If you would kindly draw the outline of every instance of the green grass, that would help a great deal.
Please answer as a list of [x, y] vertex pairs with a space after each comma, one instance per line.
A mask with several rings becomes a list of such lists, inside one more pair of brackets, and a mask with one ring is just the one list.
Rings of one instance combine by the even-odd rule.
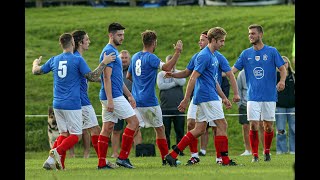
[[[272, 160], [269, 162], [265, 162], [261, 159], [259, 163], [251, 163], [251, 156], [229, 156], [243, 166], [230, 167], [226, 166], [221, 166], [214, 163], [215, 156], [209, 155], [202, 157], [199, 164], [192, 166], [184, 166], [190, 156], [188, 155], [177, 157], [183, 163], [176, 168], [168, 166], [163, 166], [157, 150], [157, 157], [134, 157], [134, 151], [131, 151], [130, 160], [132, 164], [137, 168], [133, 169], [128, 169], [121, 167], [114, 170], [96, 170], [98, 160], [94, 154], [91, 154], [91, 157], [87, 159], [81, 157], [71, 158], [67, 158], [65, 162], [66, 167], [66, 171], [53, 171], [43, 170], [42, 165], [48, 156], [47, 152], [26, 152], [25, 167], [25, 179], [29, 180], [34, 179], [60, 179], [67, 180], [75, 179], [79, 180], [88, 179], [99, 179], [144, 180], [155, 179], [178, 180], [176, 179], [190, 180], [199, 179], [204, 180], [208, 179], [225, 180], [257, 180], [294, 180], [294, 173], [293, 164], [295, 160], [294, 155], [271, 155]], [[108, 156], [108, 160], [115, 163], [115, 158], [109, 158]], [[260, 158], [264, 158], [262, 154]]]
[[[125, 26], [125, 40], [118, 50], [127, 49], [132, 54], [142, 49], [141, 37], [140, 33], [147, 29], [156, 30], [158, 37], [158, 44], [155, 54], [163, 60], [169, 54], [173, 53], [172, 45], [180, 38], [183, 42], [183, 51], [177, 64], [177, 69], [185, 69], [189, 61], [193, 54], [199, 51], [198, 41], [200, 32], [216, 26], [220, 26], [224, 28], [228, 34], [226, 38], [225, 46], [220, 50], [230, 62], [231, 67], [234, 64], [241, 51], [251, 46], [248, 39], [248, 32], [247, 28], [250, 24], [255, 23], [261, 24], [264, 28], [265, 33], [263, 39], [264, 43], [276, 47], [281, 54], [291, 58], [292, 42], [295, 20], [295, 7], [291, 5], [283, 5], [279, 6], [265, 6], [249, 7], [185, 6], [153, 8], [131, 7], [118, 7], [94, 8], [87, 6], [70, 6], [43, 8], [25, 8], [25, 15], [25, 114], [47, 114], [47, 106], [52, 105], [52, 89], [53, 83], [51, 74], [40, 76], [36, 76], [31, 73], [32, 61], [42, 55], [43, 59], [42, 65], [49, 58], [62, 52], [59, 46], [58, 39], [61, 34], [65, 32], [70, 32], [76, 29], [84, 29], [89, 35], [91, 43], [88, 51], [83, 54], [92, 70], [98, 65], [98, 61], [102, 48], [108, 43], [108, 39], [106, 31], [108, 24], [115, 21], [119, 22]], [[92, 104], [98, 114], [102, 113], [98, 95], [100, 83], [90, 83], [89, 94]], [[236, 105], [234, 105], [230, 113], [236, 113]], [[230, 94], [232, 98], [233, 93], [231, 90]]]

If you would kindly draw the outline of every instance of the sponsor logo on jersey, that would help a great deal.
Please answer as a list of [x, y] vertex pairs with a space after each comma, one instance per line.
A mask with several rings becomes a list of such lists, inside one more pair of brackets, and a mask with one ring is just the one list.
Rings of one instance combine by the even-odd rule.
[[262, 79], [264, 76], [264, 71], [261, 67], [257, 67], [253, 69], [253, 73], [257, 80], [258, 79]]

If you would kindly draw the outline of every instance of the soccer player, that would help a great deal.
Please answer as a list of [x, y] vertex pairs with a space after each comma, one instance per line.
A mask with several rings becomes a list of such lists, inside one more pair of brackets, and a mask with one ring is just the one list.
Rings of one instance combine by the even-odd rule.
[[115, 55], [111, 54], [107, 55], [103, 53], [103, 59], [97, 68], [93, 71], [91, 71], [84, 59], [80, 56], [75, 56], [73, 53], [75, 46], [74, 37], [69, 33], [63, 33], [59, 39], [60, 45], [64, 52], [49, 59], [46, 63], [39, 67], [42, 57], [42, 56], [34, 60], [33, 63], [32, 74], [37, 75], [48, 74], [51, 70], [53, 73], [54, 84], [53, 97], [53, 106], [58, 128], [60, 134], [57, 141], [57, 146], [49, 151], [49, 158], [44, 162], [43, 167], [48, 170], [53, 169], [65, 169], [64, 164], [65, 156], [60, 157], [60, 155], [66, 154], [66, 151], [72, 147], [81, 139], [82, 133], [82, 115], [80, 93], [80, 83], [83, 77], [91, 81], [95, 81], [98, 79], [106, 65], [115, 59]]
[[[215, 54], [217, 58], [219, 63], [217, 76], [216, 77], [220, 86], [221, 86], [222, 82], [222, 73], [223, 71], [230, 80], [232, 88], [234, 93], [233, 102], [237, 102], [240, 100], [240, 96], [239, 96], [235, 77], [231, 70], [231, 68], [227, 59], [217, 50], [213, 52]], [[172, 76], [173, 77], [189, 77], [192, 72], [195, 66], [195, 62], [194, 62], [199, 52], [192, 57], [187, 67], [184, 71], [177, 73], [171, 73], [167, 72], [166, 76], [168, 77]], [[195, 141], [191, 142], [189, 146], [191, 154], [191, 158], [188, 160], [186, 165], [192, 165], [198, 163], [200, 160], [198, 153], [198, 139], [195, 139]], [[188, 113], [188, 119], [187, 123], [188, 131], [192, 130], [195, 126], [195, 121], [197, 109], [197, 106], [192, 103], [189, 104]], [[209, 31], [203, 31], [200, 36], [199, 45], [201, 50], [205, 47], [206, 47], [208, 43], [207, 32]], [[222, 161], [220, 153], [218, 149], [217, 144], [215, 144], [216, 154], [216, 162], [220, 164], [221, 164]], [[208, 127], [212, 127], [214, 137], [213, 138], [215, 139], [216, 130], [216, 126], [214, 122], [212, 120], [208, 125], [206, 131], [208, 130]], [[207, 134], [203, 134], [201, 137], [206, 135]], [[201, 145], [203, 144], [201, 141]], [[216, 140], [213, 141], [216, 142]]]
[[[139, 122], [133, 108], [135, 108], [136, 104], [135, 100], [123, 81], [123, 72], [122, 61], [119, 57], [119, 53], [117, 48], [121, 45], [124, 39], [124, 31], [125, 27], [118, 23], [116, 22], [109, 24], [108, 31], [109, 42], [103, 49], [100, 56], [100, 61], [101, 61], [104, 53], [108, 54], [114, 52], [117, 57], [115, 61], [107, 65], [101, 77], [101, 86], [99, 96], [102, 107], [102, 119], [103, 125], [98, 140], [98, 169], [114, 169], [114, 167], [110, 166], [106, 158], [107, 154], [109, 139], [114, 127], [114, 124], [118, 122], [118, 119], [126, 119], [127, 124], [122, 135], [122, 140], [120, 153], [116, 161], [117, 165], [127, 168], [134, 168], [128, 157], [129, 156], [133, 141], [133, 136], [139, 125]], [[123, 93], [127, 96], [128, 100], [124, 97]]]
[[[117, 123], [115, 123], [114, 128], [112, 132], [111, 140], [112, 148], [113, 153], [112, 153], [111, 157], [117, 158], [119, 156], [118, 151], [120, 148], [120, 140], [123, 128], [124, 128], [124, 119], [119, 119]], [[119, 57], [120, 57], [122, 61], [123, 73], [123, 80], [126, 86], [131, 93], [132, 87], [132, 83], [130, 80], [126, 79], [126, 75], [131, 61], [131, 57], [129, 51], [127, 50], [121, 50], [119, 53]], [[134, 136], [134, 149], [137, 144], [141, 144], [142, 142], [142, 137], [140, 129], [140, 126], [137, 130], [137, 131]], [[128, 98], [124, 95], [126, 99]]]
[[[198, 52], [193, 55], [188, 64], [185, 70], [175, 73], [170, 72], [166, 72], [166, 73], [165, 77], [168, 78], [172, 78], [170, 77], [177, 78], [186, 78], [190, 76], [195, 66], [195, 60], [199, 52]], [[191, 154], [191, 158], [188, 160], [186, 165], [192, 165], [197, 163], [201, 161], [200, 160], [198, 152], [198, 138], [194, 139], [189, 145], [189, 147]], [[187, 114], [187, 131], [188, 131], [192, 130], [195, 126], [195, 122], [197, 109], [197, 106], [190, 102]], [[198, 44], [201, 50], [206, 47], [208, 43], [207, 34], [208, 31], [204, 31], [200, 34], [200, 38]], [[192, 99], [193, 95], [193, 91], [190, 98]], [[204, 134], [200, 136], [205, 136], [205, 134]]]
[[184, 112], [190, 100], [191, 93], [194, 90], [193, 98], [191, 103], [197, 105], [196, 123], [195, 128], [188, 132], [174, 149], [167, 155], [164, 157], [170, 166], [177, 166], [176, 159], [180, 151], [183, 151], [190, 143], [203, 134], [206, 130], [207, 122], [214, 121], [217, 126], [216, 138], [215, 139], [219, 151], [222, 157], [222, 165], [237, 165], [234, 161], [229, 158], [228, 153], [227, 123], [224, 117], [223, 108], [219, 96], [221, 96], [223, 104], [225, 104], [227, 108], [231, 108], [231, 104], [220, 88], [217, 78], [217, 76], [219, 65], [218, 60], [214, 52], [224, 46], [225, 40], [227, 33], [222, 27], [215, 27], [208, 30], [207, 37], [209, 42], [207, 46], [200, 51], [195, 60], [195, 66], [188, 83], [184, 99], [183, 99], [178, 107], [179, 111]]
[[[266, 45], [262, 42], [263, 34], [263, 27], [257, 24], [253, 24], [248, 27], [249, 34], [248, 37], [252, 47], [243, 50], [231, 70], [235, 73], [239, 70], [244, 69], [248, 88], [247, 115], [250, 126], [249, 139], [253, 157], [252, 162], [258, 162], [259, 160], [258, 152], [259, 140], [258, 132], [259, 126], [259, 121], [263, 121], [264, 131], [264, 161], [271, 161], [270, 153], [270, 149], [274, 134], [273, 123], [275, 120], [275, 115], [277, 96], [277, 91], [282, 91], [285, 87], [286, 72], [285, 63], [278, 50], [274, 47]], [[281, 78], [277, 85], [277, 68], [279, 69]]]
[[[89, 133], [86, 131], [89, 131], [91, 136], [91, 141], [97, 155], [98, 157], [98, 137], [100, 133], [101, 129], [98, 123], [98, 122], [95, 111], [92, 105], [88, 96], [88, 88], [89, 86], [88, 81], [84, 76], [81, 80], [81, 87], [80, 92], [82, 111], [83, 127], [83, 133]], [[81, 30], [76, 30], [72, 32], [72, 33], [75, 43], [74, 55], [81, 56], [84, 52], [88, 50], [90, 42], [89, 36], [88, 35], [85, 31]], [[87, 156], [89, 156], [90, 148], [90, 144], [89, 142], [89, 147], [84, 147], [88, 149]], [[100, 78], [98, 78], [96, 82], [100, 82]], [[89, 141], [90, 143], [90, 138]]]
[[175, 52], [170, 60], [165, 63], [160, 60], [154, 53], [157, 46], [157, 35], [155, 31], [147, 30], [141, 33], [143, 46], [143, 50], [138, 52], [133, 55], [127, 74], [127, 78], [133, 82], [132, 87], [132, 93], [137, 103], [137, 106], [135, 110], [137, 115], [139, 119], [139, 123], [140, 127], [148, 128], [153, 127], [156, 133], [156, 143], [160, 151], [163, 166], [167, 162], [163, 159], [168, 153], [168, 146], [165, 134], [165, 129], [163, 124], [162, 113], [157, 97], [156, 98], [155, 88], [158, 69], [165, 71], [171, 71], [178, 59], [182, 50], [183, 45], [181, 40], [176, 41], [178, 42], [174, 46]]

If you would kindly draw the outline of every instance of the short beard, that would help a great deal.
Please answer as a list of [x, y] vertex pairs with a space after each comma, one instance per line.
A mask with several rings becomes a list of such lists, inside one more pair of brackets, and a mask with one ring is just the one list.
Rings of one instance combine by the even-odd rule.
[[252, 42], [251, 44], [254, 45], [258, 44], [260, 41], [260, 39], [256, 39], [258, 40]]
[[121, 45], [121, 43], [119, 41], [113, 40], [113, 43], [117, 46]]

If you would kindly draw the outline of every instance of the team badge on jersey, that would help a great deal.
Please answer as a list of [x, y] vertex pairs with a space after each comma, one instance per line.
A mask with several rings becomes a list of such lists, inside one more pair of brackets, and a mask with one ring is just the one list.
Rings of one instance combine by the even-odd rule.
[[255, 60], [258, 61], [260, 60], [260, 56], [255, 56]]
[[268, 59], [268, 57], [265, 53], [263, 56], [263, 60], [267, 61], [266, 60]]

